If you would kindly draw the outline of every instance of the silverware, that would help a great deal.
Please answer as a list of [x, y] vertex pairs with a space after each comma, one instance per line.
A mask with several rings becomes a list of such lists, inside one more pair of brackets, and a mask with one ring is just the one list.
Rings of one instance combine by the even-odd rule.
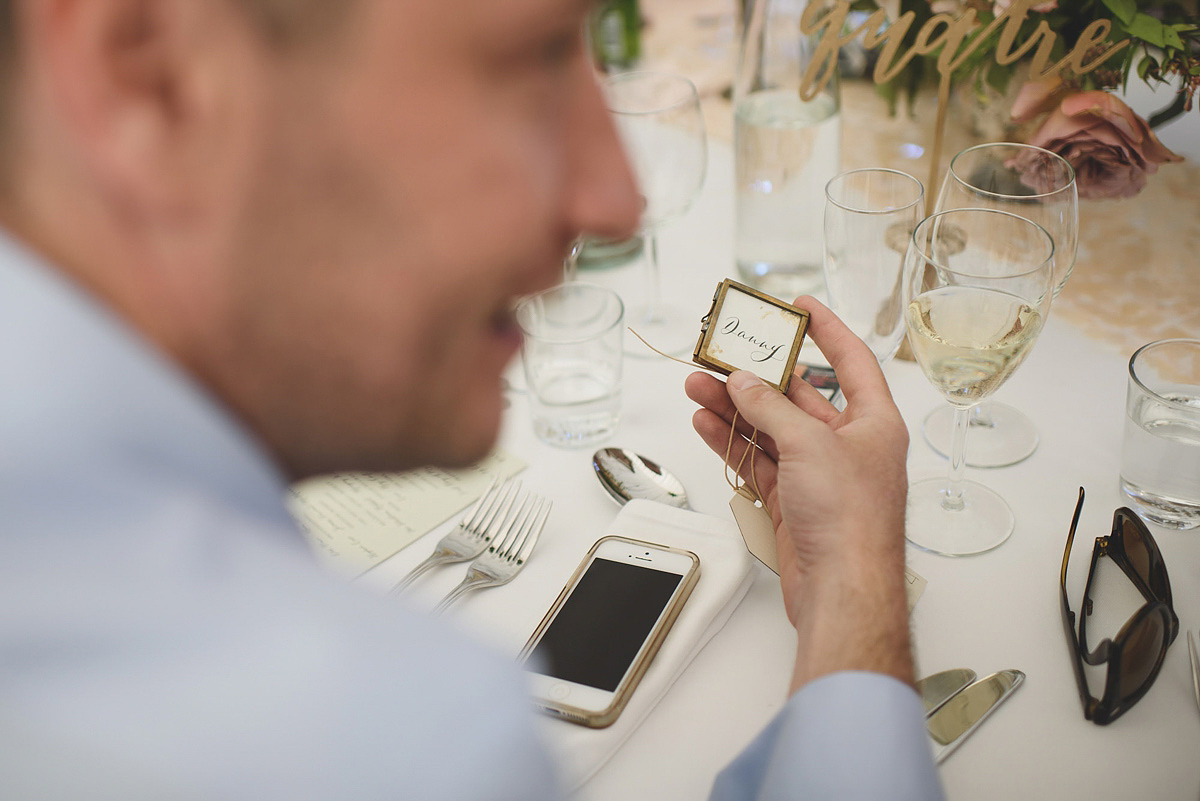
[[520, 486], [519, 482], [509, 479], [502, 484], [500, 478], [496, 477], [456, 528], [440, 540], [432, 554], [417, 566], [392, 588], [389, 594], [399, 593], [426, 571], [438, 565], [470, 560], [481, 554], [491, 541], [495, 532], [490, 528], [498, 516], [503, 521]]
[[1200, 708], [1200, 652], [1197, 651], [1197, 646], [1191, 630], [1187, 631], [1189, 657], [1191, 666], [1194, 693], [1198, 708]]
[[593, 465], [600, 483], [612, 498], [622, 505], [633, 499], [645, 499], [663, 503], [680, 508], [689, 508], [685, 489], [679, 480], [656, 463], [631, 451], [621, 448], [603, 448], [593, 455]]
[[950, 669], [932, 675], [917, 681], [915, 685], [924, 705], [927, 718], [931, 716], [955, 695], [974, 681], [978, 675], [971, 669]]
[[1019, 687], [1026, 675], [1018, 670], [1002, 670], [966, 687], [952, 697], [936, 712], [928, 718], [927, 727], [934, 744], [934, 761], [940, 764], [1005, 700]]
[[432, 612], [438, 615], [457, 599], [468, 591], [505, 584], [513, 579], [523, 568], [538, 540], [552, 506], [551, 501], [531, 493], [524, 499], [519, 507], [504, 519], [503, 529], [495, 534], [489, 547], [471, 564], [463, 581], [442, 599]]

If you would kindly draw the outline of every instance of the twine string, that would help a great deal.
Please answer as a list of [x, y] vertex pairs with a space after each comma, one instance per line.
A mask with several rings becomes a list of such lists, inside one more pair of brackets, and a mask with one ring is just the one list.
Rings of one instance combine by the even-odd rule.
[[[724, 458], [724, 476], [729, 486], [738, 494], [755, 503], [765, 504], [765, 499], [758, 486], [755, 464], [755, 457], [761, 448], [757, 440], [759, 432], [757, 428], [753, 429], [752, 433], [736, 467], [730, 464], [737, 423], [740, 413], [735, 409]], [[722, 373], [692, 362], [688, 362], [665, 353], [655, 347], [630, 326], [629, 331], [651, 350], [662, 357], [694, 369], [701, 369], [717, 375]], [[741, 479], [741, 473], [748, 456], [749, 458], [750, 484], [738, 483]], [[731, 467], [734, 477], [730, 478]]]

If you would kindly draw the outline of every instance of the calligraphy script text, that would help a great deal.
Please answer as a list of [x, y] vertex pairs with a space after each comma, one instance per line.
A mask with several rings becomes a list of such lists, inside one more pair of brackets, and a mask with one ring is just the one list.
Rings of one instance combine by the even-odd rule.
[[916, 55], [928, 55], [941, 48], [936, 63], [943, 86], [948, 86], [952, 74], [999, 29], [994, 58], [1001, 66], [1013, 63], [1037, 47], [1030, 64], [1030, 80], [1036, 81], [1069, 68], [1078, 76], [1092, 71], [1131, 43], [1128, 39], [1113, 43], [1085, 63], [1086, 57], [1107, 41], [1112, 23], [1103, 19], [1095, 20], [1085, 27], [1071, 51], [1055, 64], [1048, 65], [1058, 37], [1043, 19], [1024, 43], [1017, 45], [1014, 41], [1036, 0], [1015, 0], [1011, 6], [978, 31], [976, 10], [969, 8], [959, 17], [944, 13], [934, 15], [918, 30], [914, 43], [904, 52], [900, 52], [901, 45], [915, 18], [914, 11], [905, 12], [889, 25], [884, 9], [874, 11], [861, 26], [842, 33], [852, 0], [839, 0], [830, 10], [820, 2], [810, 2], [801, 18], [801, 32], [820, 35], [814, 56], [802, 79], [800, 90], [802, 100], [811, 100], [827, 84], [835, 69], [839, 49], [862, 33], [864, 47], [871, 49], [883, 44], [873, 75], [875, 83], [886, 83], [900, 73]]
[[724, 323], [721, 329], [721, 334], [730, 335], [745, 340], [749, 343], [759, 347], [749, 356], [753, 362], [765, 362], [773, 358], [782, 360], [783, 357], [778, 355], [785, 345], [773, 345], [745, 330], [741, 325], [740, 317], [730, 317]]

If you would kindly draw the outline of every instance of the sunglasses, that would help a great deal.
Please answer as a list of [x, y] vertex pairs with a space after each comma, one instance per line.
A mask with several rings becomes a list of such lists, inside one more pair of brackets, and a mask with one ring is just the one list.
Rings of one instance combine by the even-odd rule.
[[[1167, 649], [1177, 636], [1179, 625], [1172, 603], [1170, 584], [1161, 552], [1146, 526], [1134, 512], [1124, 506], [1114, 513], [1111, 535], [1095, 540], [1084, 596], [1083, 611], [1076, 634], [1074, 613], [1070, 610], [1066, 587], [1067, 569], [1075, 533], [1084, 501], [1084, 489], [1080, 488], [1079, 497], [1066, 542], [1061, 575], [1061, 601], [1063, 622], [1085, 718], [1101, 726], [1112, 722], [1139, 701], [1153, 683], [1163, 663]], [[1108, 556], [1118, 565], [1147, 601], [1121, 628], [1114, 638], [1101, 641], [1093, 652], [1087, 649], [1086, 623], [1093, 610], [1092, 583], [1098, 561], [1101, 556]], [[1108, 663], [1103, 696], [1099, 700], [1090, 694], [1083, 667], [1085, 663], [1094, 666]]]

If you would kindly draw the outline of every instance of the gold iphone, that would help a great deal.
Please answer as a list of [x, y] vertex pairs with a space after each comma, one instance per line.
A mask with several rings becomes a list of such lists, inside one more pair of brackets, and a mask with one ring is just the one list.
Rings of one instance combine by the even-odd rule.
[[610, 535], [596, 542], [524, 647], [521, 657], [530, 673], [534, 701], [546, 713], [595, 729], [611, 725], [628, 702], [698, 580], [700, 571], [699, 557], [688, 551]]

